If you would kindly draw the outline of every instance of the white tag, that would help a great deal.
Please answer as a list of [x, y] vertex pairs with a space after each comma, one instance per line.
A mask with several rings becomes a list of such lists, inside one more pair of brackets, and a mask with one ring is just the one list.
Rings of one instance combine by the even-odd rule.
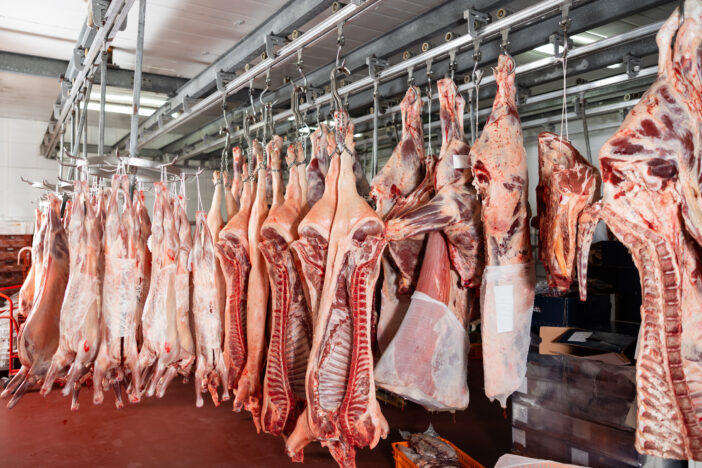
[[644, 326], [640, 326], [639, 332], [638, 334], [636, 346], [635, 350], [635, 354], [634, 358], [638, 360], [639, 356], [640, 346], [640, 344], [642, 340], [643, 330]]
[[570, 342], [586, 342], [588, 338], [592, 335], [592, 332], [582, 331], [577, 331], [579, 332], [574, 332], [569, 339]]
[[528, 387], [527, 378], [525, 377], [522, 381], [521, 385], [520, 386], [517, 391], [518, 392], [524, 394], [528, 394]]
[[470, 166], [469, 155], [463, 154], [454, 154], [453, 157], [453, 164], [455, 169], [463, 169], [470, 168]]
[[153, 252], [152, 247], [152, 236], [150, 235], [147, 239], [147, 247], [149, 251], [149, 252]]
[[518, 403], [513, 402], [512, 407], [514, 420], [523, 422], [524, 424], [528, 424], [528, 408]]
[[589, 466], [589, 457], [587, 452], [571, 447], [571, 463], [583, 466]]
[[514, 310], [513, 285], [502, 285], [500, 286], [493, 286], [493, 292], [496, 312], [497, 324], [497, 332], [500, 333], [512, 332], [514, 327]]
[[520, 429], [513, 427], [512, 430], [512, 439], [513, 445], [518, 444], [523, 447], [526, 448], [526, 436], [524, 431]]

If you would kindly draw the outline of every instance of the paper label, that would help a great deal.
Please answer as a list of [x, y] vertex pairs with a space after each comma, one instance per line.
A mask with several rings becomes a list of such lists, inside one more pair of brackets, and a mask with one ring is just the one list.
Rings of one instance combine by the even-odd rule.
[[515, 421], [519, 421], [525, 424], [528, 424], [528, 408], [518, 403], [513, 402], [512, 407], [513, 413], [513, 417]]
[[465, 169], [470, 168], [470, 164], [469, 155], [463, 154], [454, 154], [453, 157], [453, 164], [455, 169]]
[[578, 331], [573, 333], [569, 339], [570, 342], [586, 342], [588, 338], [592, 335], [592, 332], [584, 331]]
[[587, 452], [571, 447], [571, 463], [583, 466], [589, 466], [589, 457]]
[[514, 328], [514, 308], [513, 285], [501, 285], [499, 286], [494, 286], [493, 291], [497, 322], [497, 332], [500, 333], [512, 332]]
[[526, 436], [524, 431], [520, 429], [513, 427], [512, 430], [512, 439], [513, 445], [517, 444], [525, 448], [526, 448]]

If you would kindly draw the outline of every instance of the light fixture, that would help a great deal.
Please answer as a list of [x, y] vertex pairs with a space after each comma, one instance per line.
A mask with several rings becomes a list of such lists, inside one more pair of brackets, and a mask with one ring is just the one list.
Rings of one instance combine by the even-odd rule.
[[294, 121], [295, 119], [295, 117], [293, 116], [291, 116], [286, 120], [290, 121]]
[[[132, 107], [128, 105], [115, 104], [109, 103], [105, 103], [105, 112], [120, 114], [131, 115], [132, 111]], [[147, 117], [154, 113], [156, 109], [148, 107], [139, 107], [139, 115]], [[99, 111], [100, 109], [100, 103], [98, 102], [88, 101], [88, 110]]]
[[174, 118], [174, 119], [179, 117], [180, 115], [181, 114], [177, 111], [176, 111], [172, 113], [171, 112], [171, 117]]
[[[106, 103], [123, 104], [131, 106], [133, 101], [133, 97], [131, 93], [108, 92], [105, 98]], [[142, 94], [140, 97], [140, 106], [159, 107], [167, 101], [167, 97], [163, 96], [163, 97], [155, 95]], [[92, 89], [90, 96], [90, 102], [100, 102], [100, 95], [99, 90]]]
[[355, 133], [354, 136], [355, 138], [359, 138], [363, 136], [363, 134], [361, 133]]

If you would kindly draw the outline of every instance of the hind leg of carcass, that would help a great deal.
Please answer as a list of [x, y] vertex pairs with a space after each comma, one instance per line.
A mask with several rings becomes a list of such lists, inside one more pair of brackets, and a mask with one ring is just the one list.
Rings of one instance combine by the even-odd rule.
[[196, 407], [201, 407], [204, 405], [204, 401], [202, 395], [206, 390], [206, 373], [204, 359], [198, 359], [196, 366], [194, 380], [194, 384], [196, 395]]
[[90, 370], [85, 366], [84, 366], [82, 361], [77, 358], [73, 363], [70, 368], [66, 377], [66, 383], [62, 391], [63, 396], [68, 396], [72, 391], [74, 384], [78, 382], [81, 377]]
[[216, 371], [220, 377], [222, 384], [223, 389], [222, 394], [221, 401], [229, 401], [230, 397], [228, 385], [229, 379], [229, 371], [224, 361], [223, 353], [220, 350], [217, 354], [216, 365]]
[[147, 396], [152, 397], [155, 393], [159, 382], [162, 378], [166, 372], [167, 366], [159, 359], [156, 364], [156, 369], [147, 390]]
[[[81, 387], [81, 383], [80, 381], [76, 381], [73, 385], [71, 395], [72, 393], [71, 404], [71, 411], [78, 411], [79, 407], [78, 398]], [[67, 385], [66, 388], [68, 387]]]
[[160, 380], [157, 385], [156, 390], [156, 396], [161, 399], [164, 396], [166, 389], [172, 380], [174, 379], [178, 372], [176, 365], [172, 363], [172, 365], [168, 367], [164, 375]]
[[23, 365], [18, 372], [7, 385], [3, 391], [0, 395], [0, 397], [5, 398], [14, 392], [24, 380], [29, 370], [29, 367]]
[[75, 353], [68, 352], [63, 346], [59, 346], [58, 350], [54, 355], [46, 375], [45, 380], [41, 388], [40, 393], [44, 397], [48, 395], [52, 389], [54, 382], [58, 376], [58, 375], [71, 361], [75, 357]]
[[8, 403], [7, 408], [9, 409], [13, 408], [27, 391], [36, 383], [38, 379], [32, 373], [30, 369], [26, 377], [22, 382], [22, 383], [16, 391], [11, 399]]
[[122, 382], [118, 379], [113, 385], [113, 387], [115, 395], [115, 405], [117, 409], [122, 409], [124, 406], [124, 404], [122, 396]]
[[110, 365], [110, 360], [107, 351], [107, 346], [101, 347], [94, 365], [93, 372], [93, 404], [98, 405], [103, 404], [104, 398], [103, 381], [105, 378]]
[[131, 403], [136, 403], [140, 402], [142, 381], [138, 366], [138, 357], [139, 359], [136, 340], [132, 339], [127, 344], [125, 359], [125, 366], [130, 372], [130, 381], [127, 390], [128, 397]]

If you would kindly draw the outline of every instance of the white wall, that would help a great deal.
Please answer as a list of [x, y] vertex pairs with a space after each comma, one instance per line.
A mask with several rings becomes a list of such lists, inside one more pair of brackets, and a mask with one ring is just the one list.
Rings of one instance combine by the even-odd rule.
[[31, 187], [20, 180], [20, 176], [30, 180], [39, 181], [46, 179], [51, 182], [56, 181], [58, 167], [55, 161], [47, 159], [40, 155], [39, 146], [47, 126], [47, 122], [43, 121], [0, 118], [0, 220], [34, 221], [34, 215], [33, 211], [43, 191]]

